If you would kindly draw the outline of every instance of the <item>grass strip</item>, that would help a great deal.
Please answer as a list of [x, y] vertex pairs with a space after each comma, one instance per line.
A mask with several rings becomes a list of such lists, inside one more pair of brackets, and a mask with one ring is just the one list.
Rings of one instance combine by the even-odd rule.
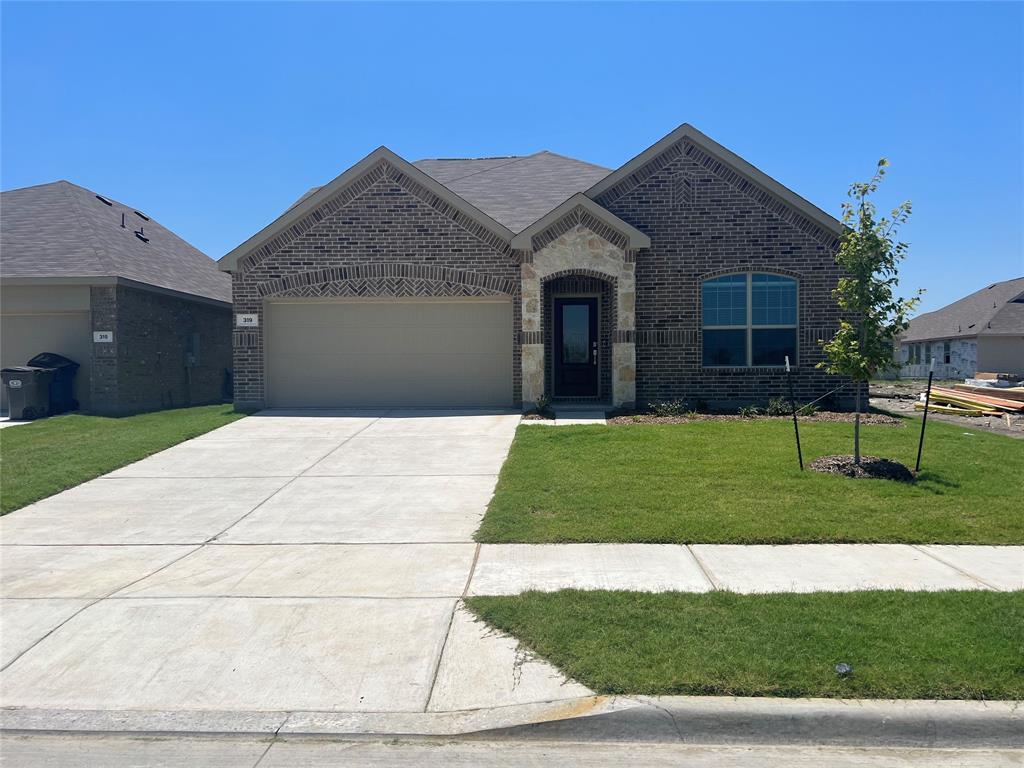
[[[1024, 515], [1020, 515], [1020, 500], [1024, 494], [1024, 442], [937, 422], [929, 423], [921, 472], [915, 483], [850, 478], [798, 469], [792, 425], [780, 419], [665, 425], [585, 426], [550, 428], [520, 426], [477, 537], [480, 542], [819, 543], [851, 542], [1024, 544]], [[914, 465], [918, 429], [867, 425], [862, 428], [862, 451]], [[852, 425], [843, 423], [810, 423], [800, 426], [806, 465], [819, 456], [852, 453]]]
[[[951, 699], [1024, 699], [1024, 592], [911, 592], [877, 591], [834, 593], [742, 595], [723, 591], [703, 594], [567, 590], [505, 597], [473, 597], [467, 601], [470, 609], [489, 624], [518, 638], [527, 649], [558, 667], [563, 673], [602, 694]], [[840, 661], [853, 665], [853, 673], [843, 678], [834, 671]]]
[[118, 418], [71, 414], [63, 415], [0, 430], [0, 514], [6, 514], [31, 503], [77, 485], [243, 417], [230, 404], [175, 409]]

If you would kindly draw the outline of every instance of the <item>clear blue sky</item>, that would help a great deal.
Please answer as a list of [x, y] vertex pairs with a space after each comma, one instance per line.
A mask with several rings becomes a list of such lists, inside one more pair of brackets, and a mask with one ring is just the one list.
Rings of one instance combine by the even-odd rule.
[[213, 257], [219, 257], [272, 220], [308, 187], [324, 183], [382, 143], [412, 161], [424, 157], [523, 154], [545, 148], [615, 168], [684, 121], [689, 122], [835, 216], [849, 182], [868, 176], [881, 155], [893, 163], [881, 204], [912, 198], [915, 212], [904, 236], [913, 244], [903, 272], [903, 288], [927, 288], [922, 310], [936, 308], [991, 281], [1024, 275], [1024, 60], [1024, 4], [854, 3], [588, 5], [163, 3], [2, 3], [2, 96], [0, 185], [9, 189], [65, 178], [141, 208]]

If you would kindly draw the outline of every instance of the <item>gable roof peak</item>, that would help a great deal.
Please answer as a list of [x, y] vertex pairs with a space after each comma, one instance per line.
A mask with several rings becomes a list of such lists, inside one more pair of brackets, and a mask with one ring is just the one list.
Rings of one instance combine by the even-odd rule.
[[239, 261], [264, 246], [271, 246], [273, 251], [278, 249], [271, 242], [297, 225], [309, 228], [307, 218], [319, 208], [350, 187], [375, 169], [383, 161], [461, 213], [493, 237], [507, 246], [513, 234], [508, 228], [491, 217], [445, 185], [384, 145], [381, 145], [325, 185], [310, 191], [268, 225], [219, 259], [218, 264], [221, 270], [231, 272], [237, 269]]
[[582, 209], [600, 222], [623, 236], [628, 250], [650, 248], [650, 237], [601, 206], [583, 193], [578, 192], [521, 231], [512, 240], [512, 248], [519, 250], [533, 250], [533, 239], [569, 214], [578, 209]]
[[589, 188], [585, 193], [590, 197], [596, 199], [643, 169], [681, 141], [687, 140], [718, 160], [741, 177], [766, 192], [828, 232], [838, 236], [843, 232], [842, 225], [837, 219], [791, 190], [708, 136], [689, 123], [684, 122], [671, 132]]

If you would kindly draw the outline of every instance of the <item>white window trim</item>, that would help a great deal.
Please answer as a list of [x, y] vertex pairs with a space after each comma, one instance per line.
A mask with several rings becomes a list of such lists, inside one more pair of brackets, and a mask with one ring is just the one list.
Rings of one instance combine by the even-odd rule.
[[[723, 369], [736, 368], [785, 368], [785, 363], [775, 365], [759, 364], [755, 366], [752, 362], [753, 358], [752, 349], [753, 330], [793, 329], [796, 333], [795, 355], [797, 359], [789, 361], [793, 368], [799, 365], [799, 331], [800, 281], [792, 276], [766, 270], [750, 270], [752, 271], [726, 273], [703, 279], [700, 283], [701, 343], [702, 367]], [[752, 289], [752, 274], [768, 274], [791, 280], [796, 284], [796, 323], [787, 324], [753, 325]], [[736, 275], [744, 275], [746, 279], [746, 325], [704, 325], [703, 320], [703, 286], [708, 281]], [[721, 365], [707, 364], [703, 362], [703, 334], [704, 330], [746, 330], [746, 363], [741, 365]]]

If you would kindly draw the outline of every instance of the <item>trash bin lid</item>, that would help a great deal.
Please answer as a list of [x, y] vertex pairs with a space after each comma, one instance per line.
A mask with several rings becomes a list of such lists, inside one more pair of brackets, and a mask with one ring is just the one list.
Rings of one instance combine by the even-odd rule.
[[35, 366], [12, 366], [3, 368], [0, 373], [32, 373], [38, 371], [49, 371], [52, 369]]
[[63, 356], [56, 353], [49, 352], [45, 352], [37, 355], [28, 361], [25, 365], [45, 368], [56, 369], [70, 366], [79, 367], [78, 363]]

